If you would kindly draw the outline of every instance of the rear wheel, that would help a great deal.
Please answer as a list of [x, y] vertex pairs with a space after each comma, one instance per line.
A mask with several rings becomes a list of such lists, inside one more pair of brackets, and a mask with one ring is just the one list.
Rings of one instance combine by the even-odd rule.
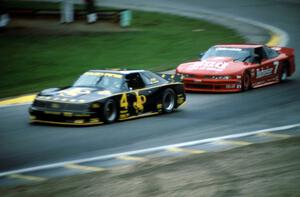
[[103, 107], [102, 115], [103, 119], [104, 122], [107, 123], [112, 123], [116, 121], [118, 114], [117, 106], [115, 101], [112, 99], [108, 99], [105, 103]]
[[176, 104], [176, 95], [173, 89], [172, 89], [169, 88], [164, 91], [162, 100], [163, 110], [164, 113], [169, 113], [175, 110]]
[[280, 75], [280, 82], [283, 82], [287, 80], [288, 72], [287, 66], [285, 64], [282, 68]]
[[242, 79], [242, 91], [246, 91], [250, 89], [251, 85], [250, 75], [248, 73], [244, 73]]

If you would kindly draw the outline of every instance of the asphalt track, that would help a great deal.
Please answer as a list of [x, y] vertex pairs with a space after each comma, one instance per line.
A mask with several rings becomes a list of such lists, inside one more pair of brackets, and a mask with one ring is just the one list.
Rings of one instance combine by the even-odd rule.
[[[300, 123], [300, 88], [299, 71], [287, 82], [241, 93], [227, 94], [188, 94], [188, 102], [175, 113], [126, 121], [114, 124], [90, 127], [70, 127], [35, 125], [28, 124], [27, 105], [0, 108], [0, 172], [62, 161], [135, 150], [164, 145], [208, 138], [292, 124]], [[290, 38], [288, 46], [296, 49], [296, 64], [299, 65], [300, 27], [300, 4], [271, 0], [262, 1], [256, 0], [252, 1], [236, 0], [223, 1], [211, 0], [187, 0], [183, 1], [175, 0], [155, 0], [147, 5], [163, 4], [171, 9], [177, 6], [193, 10], [199, 8], [206, 8], [220, 12], [251, 19], [278, 27], [286, 31]], [[147, 4], [147, 0], [139, 1]]]

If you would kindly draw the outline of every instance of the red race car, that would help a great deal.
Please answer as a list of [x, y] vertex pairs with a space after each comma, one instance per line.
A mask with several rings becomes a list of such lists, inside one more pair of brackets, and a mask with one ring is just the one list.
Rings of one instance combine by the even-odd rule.
[[178, 66], [175, 73], [182, 75], [185, 88], [186, 91], [217, 92], [235, 92], [247, 90], [251, 88], [255, 88], [271, 84], [278, 83], [285, 80], [295, 72], [294, 50], [290, 48], [278, 47], [273, 47], [271, 48], [263, 45], [245, 44], [229, 44], [225, 45], [217, 45], [212, 47], [204, 53], [199, 61], [184, 63]]

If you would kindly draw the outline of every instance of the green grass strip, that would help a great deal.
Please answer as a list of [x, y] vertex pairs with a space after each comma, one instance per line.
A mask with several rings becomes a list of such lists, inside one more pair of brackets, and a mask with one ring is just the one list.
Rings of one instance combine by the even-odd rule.
[[[132, 28], [136, 29], [139, 31], [104, 33], [98, 33], [79, 35], [69, 35], [65, 36], [59, 35], [30, 35], [24, 36], [0, 34], [0, 75], [1, 79], [0, 88], [0, 98], [38, 91], [45, 88], [65, 86], [71, 83], [83, 72], [90, 69], [125, 68], [130, 69], [145, 69], [155, 71], [161, 71], [175, 68], [180, 63], [197, 58], [198, 54], [215, 44], [236, 42], [244, 42], [243, 38], [232, 30], [203, 21], [165, 14], [134, 11]], [[69, 28], [67, 24], [65, 28]]]

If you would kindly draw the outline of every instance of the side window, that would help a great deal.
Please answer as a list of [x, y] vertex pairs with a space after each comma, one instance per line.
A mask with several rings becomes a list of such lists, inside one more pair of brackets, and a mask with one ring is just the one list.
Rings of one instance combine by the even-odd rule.
[[128, 88], [133, 90], [140, 89], [145, 87], [145, 85], [139, 73], [133, 73], [128, 75], [127, 74], [126, 79]]
[[279, 55], [278, 52], [270, 48], [265, 46], [264, 48], [266, 52], [269, 59], [271, 59], [277, 57]]
[[255, 48], [254, 53], [254, 54], [258, 56], [258, 58], [260, 61], [264, 59], [267, 59], [268, 58], [265, 51], [263, 47], [257, 47], [259, 48]]
[[165, 82], [166, 81], [159, 76], [151, 72], [145, 71], [146, 72], [141, 72], [141, 76], [143, 80], [147, 87], [148, 86], [157, 85]]

